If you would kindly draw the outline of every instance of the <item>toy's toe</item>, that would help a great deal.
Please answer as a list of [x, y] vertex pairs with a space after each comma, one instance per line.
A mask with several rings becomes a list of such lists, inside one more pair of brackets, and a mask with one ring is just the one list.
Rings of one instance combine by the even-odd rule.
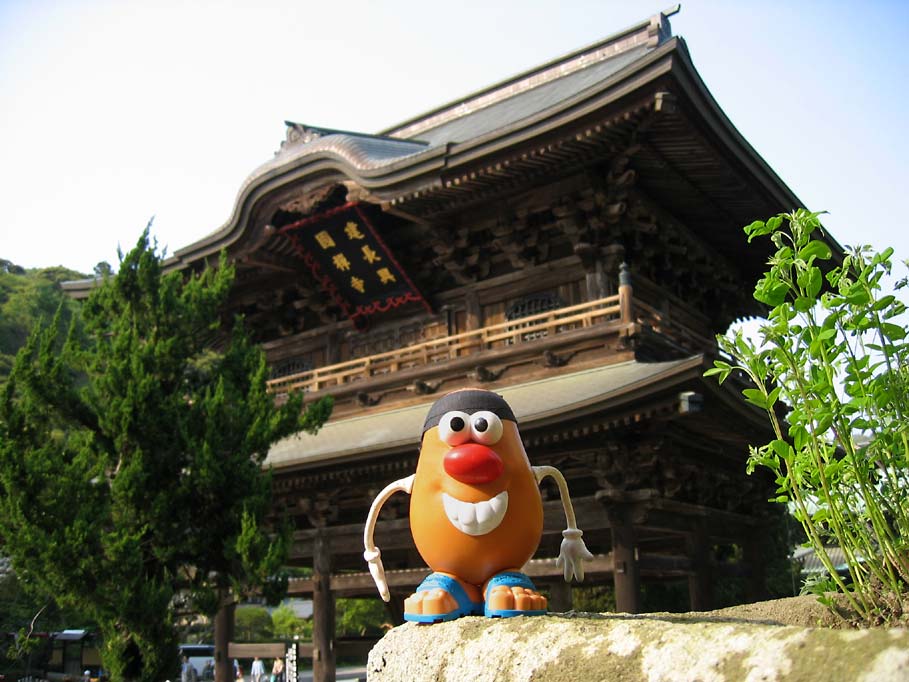
[[548, 603], [546, 597], [534, 590], [522, 587], [510, 587], [502, 585], [491, 588], [487, 602], [488, 609], [495, 611], [546, 611]]
[[482, 612], [481, 595], [476, 587], [463, 584], [453, 577], [442, 574], [432, 574], [424, 580], [413, 594], [404, 601], [404, 620], [426, 623], [438, 622], [476, 613]]
[[516, 587], [511, 587], [514, 597], [514, 609], [521, 611], [537, 611], [546, 610], [547, 606], [547, 599], [537, 591], [528, 588]]
[[546, 613], [548, 603], [546, 598], [538, 592], [530, 579], [526, 575], [512, 571], [502, 573], [495, 576], [486, 584], [486, 601], [484, 612], [488, 617], [509, 617], [521, 615], [540, 615]]
[[454, 598], [442, 589], [435, 589], [415, 593], [405, 600], [405, 613], [425, 615], [445, 614], [457, 610], [458, 605]]
[[503, 585], [493, 587], [488, 596], [487, 601], [487, 607], [496, 611], [511, 610], [515, 610], [515, 597], [512, 589]]

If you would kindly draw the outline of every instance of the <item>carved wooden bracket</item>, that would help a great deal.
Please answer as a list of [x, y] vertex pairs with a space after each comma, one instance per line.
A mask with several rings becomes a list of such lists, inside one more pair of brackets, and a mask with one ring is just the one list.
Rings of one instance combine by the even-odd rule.
[[373, 406], [377, 404], [381, 401], [381, 397], [373, 397], [364, 391], [357, 392], [356, 398], [359, 405], [363, 407], [369, 407]]
[[575, 351], [565, 355], [559, 355], [550, 350], [545, 350], [542, 355], [544, 367], [553, 368], [562, 367], [568, 364], [572, 357], [578, 353]]
[[469, 373], [470, 377], [481, 382], [490, 382], [494, 381], [502, 375], [504, 371], [504, 369], [497, 371], [490, 370], [490, 369], [481, 365], [476, 367], [473, 371]]
[[298, 506], [307, 518], [314, 528], [323, 528], [335, 522], [338, 517], [338, 506], [333, 495], [325, 493], [319, 493], [310, 497], [303, 498], [298, 501]]
[[434, 393], [439, 389], [443, 382], [437, 382], [433, 385], [428, 382], [418, 379], [408, 388], [418, 395], [429, 395]]

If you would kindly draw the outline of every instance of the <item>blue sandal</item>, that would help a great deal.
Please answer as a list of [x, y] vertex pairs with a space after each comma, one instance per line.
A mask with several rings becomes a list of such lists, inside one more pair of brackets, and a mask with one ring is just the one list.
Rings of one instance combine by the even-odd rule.
[[471, 602], [464, 588], [452, 577], [438, 573], [432, 573], [424, 579], [414, 592], [428, 591], [434, 589], [441, 589], [448, 593], [456, 602], [458, 606], [455, 610], [444, 614], [413, 614], [405, 612], [403, 617], [407, 621], [421, 623], [431, 623], [449, 621], [467, 615], [477, 615], [483, 611], [483, 604]]
[[497, 575], [492, 578], [487, 585], [484, 596], [487, 601], [487, 605], [484, 606], [484, 614], [488, 617], [505, 617], [524, 616], [543, 615], [547, 613], [547, 609], [526, 611], [513, 609], [491, 609], [488, 605], [488, 600], [491, 588], [502, 585], [509, 587], [518, 587], [530, 589], [536, 591], [536, 588], [530, 578], [523, 573], [515, 572], [505, 572]]

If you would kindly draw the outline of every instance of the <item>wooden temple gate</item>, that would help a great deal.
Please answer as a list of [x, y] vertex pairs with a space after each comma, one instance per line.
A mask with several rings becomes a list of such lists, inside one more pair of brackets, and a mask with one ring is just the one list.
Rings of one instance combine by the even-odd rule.
[[[291, 391], [335, 398], [335, 412], [317, 436], [296, 436], [273, 446], [266, 463], [273, 469], [274, 519], [290, 519], [297, 528], [291, 562], [312, 567], [312, 579], [291, 581], [290, 592], [314, 600], [313, 658], [317, 681], [334, 680], [334, 596], [377, 597], [362, 557], [362, 530], [372, 498], [388, 483], [414, 473], [422, 419], [434, 400], [452, 389], [479, 385], [504, 395], [516, 414], [532, 465], [555, 465], [566, 475], [587, 545], [595, 554], [585, 584], [612, 583], [619, 611], [640, 611], [642, 582], [686, 579], [692, 609], [710, 608], [716, 576], [733, 570], [745, 578], [750, 599], [764, 594], [765, 535], [774, 483], [766, 476], [745, 476], [747, 446], [769, 438], [762, 413], [742, 401], [733, 377], [722, 388], [702, 376], [717, 352], [714, 338], [736, 320], [764, 312], [750, 294], [770, 252], [746, 243], [740, 226], [801, 204], [737, 131], [712, 98], [664, 12], [590, 46], [375, 135], [289, 124], [279, 153], [247, 178], [229, 222], [207, 238], [176, 251], [165, 267], [193, 271], [214, 263], [224, 249], [238, 272], [229, 305], [248, 320], [272, 367], [275, 399]], [[400, 603], [426, 572], [409, 536], [407, 496], [397, 495], [383, 508], [376, 534], [394, 596], [389, 621], [400, 621]], [[554, 564], [562, 522], [555, 490], [544, 484], [545, 528], [539, 551], [525, 570], [550, 593], [553, 609], [571, 608], [572, 598]], [[732, 543], [742, 550], [739, 563], [718, 565], [711, 561], [712, 546]], [[222, 613], [218, 679], [227, 682], [229, 619]], [[72, 283], [73, 295], [85, 295], [91, 284]]]

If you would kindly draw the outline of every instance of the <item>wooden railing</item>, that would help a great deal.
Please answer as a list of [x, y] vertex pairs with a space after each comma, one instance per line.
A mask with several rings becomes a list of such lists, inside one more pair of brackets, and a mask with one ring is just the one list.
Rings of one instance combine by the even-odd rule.
[[623, 308], [627, 311], [630, 307], [624, 297], [630, 297], [630, 290], [613, 296], [517, 319], [474, 330], [430, 340], [414, 345], [274, 379], [268, 382], [269, 392], [281, 394], [297, 391], [314, 391], [333, 386], [337, 386], [414, 367], [432, 365], [490, 349], [506, 348], [579, 329], [621, 320]]

